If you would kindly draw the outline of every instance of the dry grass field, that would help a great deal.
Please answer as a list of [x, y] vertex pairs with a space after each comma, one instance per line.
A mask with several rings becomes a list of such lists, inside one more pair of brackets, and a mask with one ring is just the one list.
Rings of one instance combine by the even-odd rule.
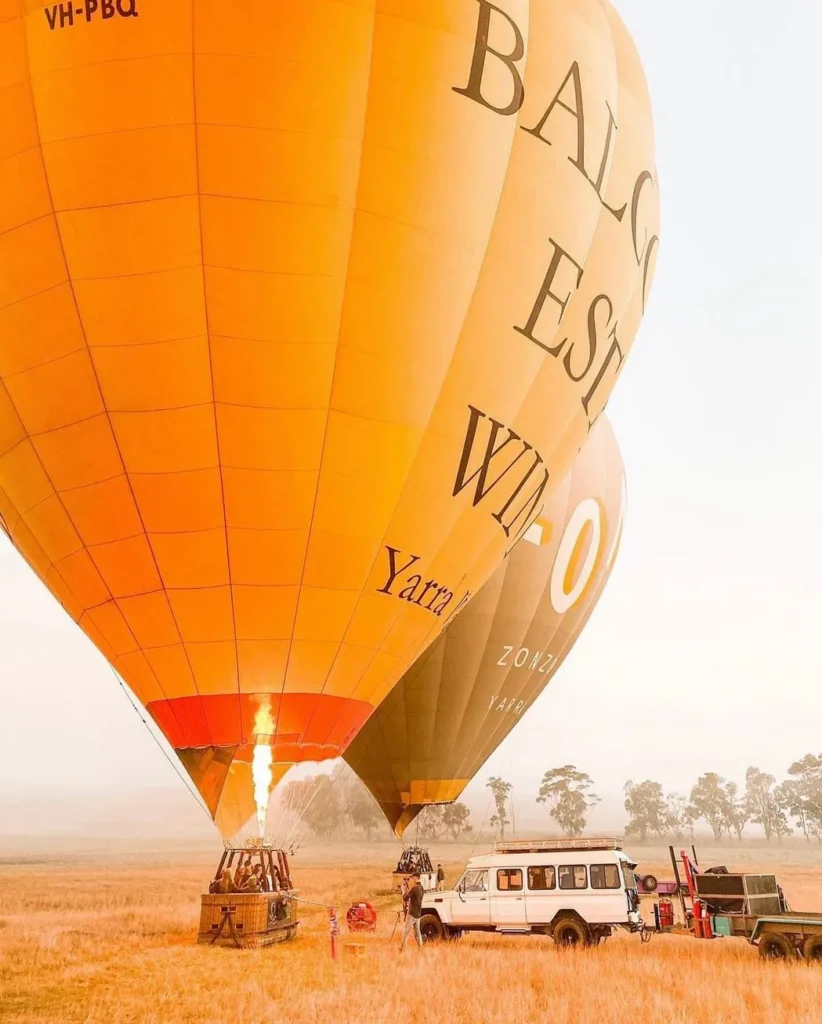
[[[363, 852], [308, 850], [293, 861], [294, 877], [304, 897], [344, 907], [368, 897], [381, 911], [377, 934], [368, 937], [365, 957], [330, 959], [326, 912], [316, 907], [305, 907], [296, 940], [257, 952], [197, 947], [198, 897], [215, 863], [212, 851], [148, 850], [136, 856], [113, 853], [34, 856], [0, 850], [0, 1020], [5, 1024], [260, 1024], [264, 1022], [352, 1024], [544, 1024], [634, 1024], [638, 1021], [740, 1024], [822, 1021], [822, 968], [761, 963], [755, 951], [740, 940], [697, 941], [686, 937], [656, 937], [645, 946], [635, 936], [621, 935], [592, 951], [561, 952], [545, 937], [466, 936], [460, 942], [398, 953], [399, 935], [390, 940], [397, 900], [384, 895], [396, 850], [385, 844]], [[704, 861], [777, 870], [793, 908], [822, 910], [822, 859], [817, 851], [796, 846], [783, 851], [705, 850]], [[645, 869], [669, 877], [661, 850], [635, 850]], [[436, 849], [453, 879], [471, 850]]]

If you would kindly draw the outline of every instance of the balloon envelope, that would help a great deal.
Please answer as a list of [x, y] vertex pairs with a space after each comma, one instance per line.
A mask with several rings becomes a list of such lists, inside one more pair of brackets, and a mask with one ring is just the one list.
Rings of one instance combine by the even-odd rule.
[[622, 461], [609, 423], [602, 417], [567, 478], [547, 506], [540, 519], [481, 590], [400, 681], [347, 749], [345, 759], [372, 793], [399, 836], [425, 805], [453, 801], [546, 687], [580, 635], [610, 575], [620, 539], [624, 509], [624, 481]]
[[277, 765], [337, 756], [455, 610], [485, 582], [563, 476], [610, 393], [640, 321], [656, 258], [658, 211], [650, 107], [638, 56], [612, 8], [599, 0], [488, 4], [467, 0], [235, 0], [133, 0], [77, 5], [5, 0], [0, 21], [0, 518], [14, 545], [130, 686], [175, 748], [215, 816], [232, 762], [267, 744]]

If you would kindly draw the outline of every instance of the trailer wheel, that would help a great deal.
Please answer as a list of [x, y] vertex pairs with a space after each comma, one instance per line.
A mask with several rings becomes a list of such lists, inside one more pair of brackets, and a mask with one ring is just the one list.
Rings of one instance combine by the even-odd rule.
[[802, 948], [802, 952], [805, 959], [810, 963], [818, 963], [822, 962], [822, 935], [811, 935], [805, 941]]
[[645, 891], [649, 893], [656, 891], [658, 884], [657, 878], [653, 875], [649, 874], [644, 876], [642, 880], [642, 884]]
[[554, 925], [552, 936], [556, 945], [564, 949], [584, 947], [590, 945], [591, 940], [588, 929], [578, 920], [572, 917], [563, 917]]
[[783, 934], [776, 932], [766, 932], [759, 941], [758, 947], [760, 957], [767, 960], [794, 960], [797, 955], [797, 950], [794, 944]]

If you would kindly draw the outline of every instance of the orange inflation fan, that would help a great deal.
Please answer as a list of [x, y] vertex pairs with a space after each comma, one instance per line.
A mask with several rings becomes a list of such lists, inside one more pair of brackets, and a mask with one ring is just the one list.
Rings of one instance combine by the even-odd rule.
[[338, 757], [416, 658], [489, 577], [535, 519], [570, 467], [623, 368], [645, 307], [658, 251], [658, 196], [650, 106], [643, 71], [626, 30], [606, 0], [232, 0], [81, 0], [58, 3], [0, 0], [0, 521], [14, 546], [119, 673], [173, 747], [226, 835], [264, 813], [270, 791], [291, 764]]
[[369, 902], [362, 902], [353, 905], [349, 908], [346, 914], [346, 920], [349, 931], [354, 932], [373, 931], [376, 929], [377, 917], [377, 912]]

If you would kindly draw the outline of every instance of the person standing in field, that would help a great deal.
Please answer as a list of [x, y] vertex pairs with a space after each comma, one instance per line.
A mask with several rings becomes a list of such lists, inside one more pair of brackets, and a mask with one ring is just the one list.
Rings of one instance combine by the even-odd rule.
[[437, 864], [436, 883], [436, 891], [442, 891], [445, 879], [445, 873], [443, 868], [441, 864]]
[[404, 897], [405, 922], [400, 952], [404, 950], [409, 934], [413, 931], [417, 946], [421, 948], [423, 943], [420, 927], [420, 923], [422, 912], [422, 902], [424, 893], [419, 874], [414, 873], [410, 878], [411, 885]]

